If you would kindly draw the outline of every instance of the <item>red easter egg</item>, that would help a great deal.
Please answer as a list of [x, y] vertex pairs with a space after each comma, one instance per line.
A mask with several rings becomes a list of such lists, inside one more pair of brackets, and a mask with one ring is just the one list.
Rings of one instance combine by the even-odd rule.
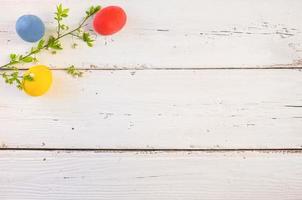
[[103, 35], [111, 35], [121, 30], [124, 26], [126, 22], [127, 18], [125, 11], [120, 7], [116, 6], [109, 6], [102, 9], [98, 12], [96, 14], [93, 21], [93, 26], [96, 33]]

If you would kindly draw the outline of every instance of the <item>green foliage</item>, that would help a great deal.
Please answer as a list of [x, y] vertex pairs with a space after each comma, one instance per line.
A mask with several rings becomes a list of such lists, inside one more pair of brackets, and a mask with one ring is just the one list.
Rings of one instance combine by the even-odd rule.
[[60, 27], [62, 30], [68, 30], [69, 28], [70, 27], [64, 24], [61, 24]]
[[83, 74], [84, 73], [80, 71], [73, 66], [75, 65], [73, 65], [67, 68], [66, 69], [67, 73], [69, 74], [73, 77], [81, 77]]
[[11, 63], [12, 62], [18, 61], [17, 60], [17, 55], [15, 54], [10, 54]]
[[86, 44], [90, 47], [94, 46], [93, 45], [94, 40], [92, 39], [90, 33], [88, 32], [84, 32], [82, 36], [83, 41], [87, 43]]
[[26, 63], [30, 63], [33, 62], [34, 58], [30, 56], [29, 56], [22, 58], [22, 61]]
[[64, 17], [65, 18], [68, 17], [69, 9], [67, 8], [63, 8], [62, 4], [60, 4], [55, 8], [58, 10], [56, 10], [54, 19], [58, 21], [62, 21]]
[[63, 48], [59, 40], [57, 40], [54, 36], [50, 36], [47, 43], [47, 47], [55, 50], [62, 50]]
[[23, 76], [23, 80], [32, 81], [34, 80], [34, 78], [31, 74], [27, 74]]
[[[54, 19], [56, 20], [57, 24], [57, 36], [50, 35], [48, 39], [42, 39], [38, 42], [37, 46], [33, 46], [27, 54], [23, 55], [19, 55], [14, 53], [10, 54], [10, 60], [7, 64], [0, 66], [0, 69], [4, 69], [11, 70], [11, 72], [6, 72], [0, 73], [0, 75], [4, 80], [8, 84], [12, 85], [16, 85], [20, 89], [22, 89], [22, 84], [23, 80], [34, 81], [34, 79], [31, 75], [20, 76], [18, 68], [14, 67], [13, 65], [25, 63], [30, 63], [37, 62], [36, 55], [44, 49], [50, 49], [50, 54], [56, 54], [58, 51], [64, 49], [60, 39], [67, 36], [75, 36], [84, 42], [90, 47], [92, 47], [94, 41], [92, 38], [90, 33], [83, 31], [83, 27], [86, 26], [86, 21], [102, 8], [99, 6], [92, 6], [86, 11], [86, 15], [78, 27], [68, 32], [69, 26], [63, 23], [63, 19], [67, 18], [69, 14], [69, 8], [63, 8], [62, 4], [59, 4], [56, 8]], [[66, 69], [68, 74], [74, 77], [81, 77], [84, 73], [78, 70], [72, 65]], [[78, 45], [75, 43], [71, 46], [74, 48]]]
[[26, 56], [14, 54], [10, 54], [10, 65], [20, 63], [28, 63], [36, 61], [36, 58], [33, 57], [29, 55]]
[[63, 19], [68, 17], [69, 9], [67, 8], [63, 8], [62, 4], [59, 4], [56, 9], [55, 16], [54, 18], [57, 22], [57, 37], [60, 37], [61, 33], [61, 30], [68, 30], [69, 28], [68, 26], [62, 23]]
[[22, 80], [19, 75], [19, 71], [16, 69], [14, 70], [13, 71], [8, 73], [9, 72], [3, 72], [1, 75], [5, 82], [6, 83], [12, 85], [16, 85], [17, 88], [22, 89]]
[[98, 12], [101, 8], [101, 6], [97, 5], [99, 6], [91, 6], [86, 12], [86, 17], [89, 17], [93, 15]]
[[39, 50], [43, 48], [44, 46], [45, 40], [41, 39], [38, 44], [37, 49], [39, 49]]

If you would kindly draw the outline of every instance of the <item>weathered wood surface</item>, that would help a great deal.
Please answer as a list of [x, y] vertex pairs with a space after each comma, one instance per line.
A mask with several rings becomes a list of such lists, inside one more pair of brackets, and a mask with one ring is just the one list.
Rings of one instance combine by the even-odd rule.
[[[300, 148], [302, 144], [301, 74], [300, 70], [227, 70], [219, 68], [288, 68], [299, 67], [301, 50], [300, 46], [302, 26], [301, 1], [272, 0], [260, 1], [248, 0], [244, 1], [232, 0], [226, 2], [217, 0], [189, 1], [180, 0], [170, 1], [143, 1], [139, 0], [125, 1], [66, 1], [61, 2], [70, 8], [71, 12], [69, 23], [76, 25], [80, 19], [81, 14], [89, 5], [101, 3], [105, 6], [111, 4], [121, 5], [126, 9], [129, 16], [128, 24], [122, 32], [112, 37], [98, 37], [95, 48], [82, 47], [75, 50], [68, 48], [54, 56], [47, 54], [41, 55], [41, 63], [60, 69], [71, 64], [87, 69], [94, 68], [83, 79], [75, 80], [70, 78], [60, 70], [54, 71], [55, 79], [53, 89], [46, 96], [39, 98], [30, 98], [4, 84], [0, 85], [1, 92], [0, 107], [0, 143], [2, 147], [23, 148], [190, 148]], [[44, 20], [49, 32], [53, 31], [53, 10], [59, 1], [45, 1], [31, 0], [26, 2], [15, 0], [1, 0], [2, 13], [0, 23], [0, 63], [6, 62], [9, 52], [23, 52], [31, 46], [20, 40], [14, 30], [14, 22], [19, 15], [31, 13], [37, 14]], [[73, 40], [65, 40], [65, 46], [69, 47]], [[125, 69], [107, 71], [98, 69]], [[166, 70], [170, 68], [182, 70]]]
[[[50, 65], [54, 68], [63, 68], [72, 64], [82, 68], [109, 68], [113, 69], [136, 68], [142, 69], [153, 68], [236, 68], [249, 67], [256, 68], [277, 67], [301, 67], [302, 48], [301, 44], [302, 38], [302, 14], [301, 10], [302, 4], [301, 0], [231, 0], [227, 1], [215, 0], [168, 0], [164, 1], [160, 0], [145, 1], [139, 0], [106, 0], [102, 1], [62, 0], [49, 1], [31, 0], [24, 1], [18, 0], [1, 0], [0, 29], [0, 44], [1, 50], [0, 63], [7, 61], [7, 55], [11, 52], [23, 52], [30, 48], [31, 44], [26, 44], [17, 37], [14, 28], [14, 24], [18, 16], [30, 13], [39, 15], [46, 23], [49, 32], [53, 32], [55, 24], [53, 18], [53, 14], [56, 4], [60, 2], [69, 7], [71, 11], [69, 23], [75, 25], [79, 22], [82, 14], [89, 5], [98, 4], [105, 6], [114, 4], [123, 6], [128, 14], [128, 23], [125, 29], [118, 34], [111, 37], [98, 37], [96, 46], [92, 49], [82, 47], [76, 50], [69, 49], [51, 58], [48, 53], [42, 55], [41, 62]], [[65, 40], [65, 47], [71, 46], [72, 39]]]
[[302, 178], [302, 163], [301, 154], [290, 153], [224, 152], [217, 153], [195, 152], [188, 153], [184, 152], [171, 153], [158, 152], [148, 153], [130, 152], [126, 153], [62, 152], [34, 152], [0, 151], [0, 199], [7, 200], [74, 200], [127, 199], [131, 200], [142, 199], [184, 199], [243, 200], [254, 200], [258, 199], [267, 200], [297, 200], [301, 198]]
[[[77, 49], [69, 48], [75, 40], [70, 39], [64, 40], [65, 50], [54, 56], [44, 53], [40, 55], [40, 62], [54, 69], [54, 84], [47, 96], [32, 98], [0, 82], [0, 154], [0, 200], [44, 200], [157, 199], [210, 199], [251, 200], [255, 199], [300, 200], [302, 195], [302, 163], [301, 154], [302, 140], [302, 72], [293, 68], [301, 68], [302, 44], [302, 0], [189, 0], [168, 0], [164, 1], [122, 0], [87, 1], [77, 0], [26, 0], [0, 0], [0, 64], [7, 62], [9, 53], [23, 53], [32, 46], [20, 40], [13, 29], [17, 17], [24, 14], [37, 14], [45, 21], [48, 33], [54, 32], [53, 12], [57, 3], [62, 3], [71, 9], [70, 24], [76, 26], [88, 5], [99, 4], [106, 6], [111, 4], [120, 5], [126, 9], [129, 19], [125, 30], [111, 37], [97, 37], [95, 48], [90, 49], [82, 45]], [[89, 69], [81, 79], [73, 79], [60, 70], [72, 64], [83, 69]], [[37, 151], [44, 148], [77, 149], [76, 151]], [[163, 151], [126, 151], [126, 149], [166, 149]], [[120, 149], [112, 151], [92, 151], [92, 149]], [[260, 151], [239, 151], [239, 149], [260, 149]], [[297, 149], [283, 152], [276, 149]], [[236, 149], [236, 151], [220, 151], [223, 149]], [[11, 151], [6, 148], [22, 149]], [[180, 148], [187, 151], [174, 151]], [[263, 149], [275, 149], [270, 152]]]
[[99, 70], [88, 72], [80, 79], [74, 79], [67, 76], [64, 72], [56, 71], [53, 88], [47, 95], [37, 98], [31, 98], [20, 92], [2, 84], [0, 88], [2, 94], [0, 100], [0, 139], [3, 147], [44, 148], [182, 148], [300, 148], [302, 144], [302, 72], [295, 70], [265, 70], [177, 70], [103, 71]]

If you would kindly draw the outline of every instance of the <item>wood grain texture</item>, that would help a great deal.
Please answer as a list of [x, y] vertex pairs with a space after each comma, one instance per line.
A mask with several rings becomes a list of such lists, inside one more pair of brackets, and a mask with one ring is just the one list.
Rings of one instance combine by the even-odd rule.
[[18, 16], [30, 13], [39, 15], [45, 21], [48, 34], [53, 33], [55, 25], [53, 18], [53, 14], [56, 4], [60, 2], [72, 9], [68, 23], [76, 26], [85, 10], [91, 4], [113, 5], [122, 5], [128, 13], [128, 22], [126, 28], [121, 32], [111, 37], [98, 37], [95, 48], [91, 49], [82, 46], [74, 51], [70, 47], [74, 40], [68, 39], [64, 42], [66, 48], [63, 52], [53, 57], [47, 53], [42, 55], [39, 62], [50, 65], [54, 68], [64, 68], [72, 64], [85, 69], [94, 68], [116, 69], [133, 68], [143, 69], [150, 68], [224, 68], [229, 67], [233, 68], [252, 67], [301, 67], [302, 46], [301, 48], [302, 34], [301, 12], [302, 0], [231, 0], [227, 1], [215, 0], [169, 0], [165, 1], [159, 0], [146, 1], [138, 0], [106, 0], [102, 1], [62, 0], [44, 0], [42, 4], [39, 0], [28, 0], [24, 2], [19, 0], [1, 0], [0, 29], [0, 63], [6, 63], [9, 53], [13, 52], [22, 53], [29, 49], [31, 45], [20, 40], [14, 31], [14, 25]]
[[0, 113], [6, 113], [0, 115], [0, 143], [3, 147], [44, 148], [181, 148], [300, 148], [302, 144], [302, 72], [297, 70], [260, 70], [164, 70], [118, 71], [98, 70], [87, 72], [83, 78], [74, 80], [61, 71], [54, 71], [55, 78], [53, 87], [47, 95], [37, 98], [26, 97], [23, 93], [1, 84]]
[[[302, 166], [301, 151], [268, 151], [263, 149], [302, 149], [302, 71], [289, 69], [277, 70], [275, 68], [302, 68], [302, 16], [300, 0], [186, 0], [130, 0], [43, 0], [0, 0], [0, 65], [7, 62], [9, 53], [24, 53], [32, 46], [18, 38], [14, 29], [14, 24], [18, 16], [25, 14], [35, 14], [41, 17], [47, 26], [47, 35], [54, 32], [53, 14], [56, 4], [61, 3], [71, 9], [69, 24], [76, 26], [85, 10], [90, 4], [123, 5], [128, 15], [128, 23], [123, 31], [111, 37], [96, 37], [95, 49], [81, 45], [76, 50], [70, 47], [76, 39], [64, 39], [64, 51], [54, 56], [47, 53], [39, 55], [41, 63], [54, 69], [54, 84], [47, 96], [32, 98], [4, 84], [0, 84], [0, 160], [0, 200], [44, 200], [159, 199], [175, 199], [251, 200], [255, 199], [300, 200], [302, 195]], [[60, 70], [72, 64], [83, 69], [89, 69], [81, 79], [73, 79]], [[76, 151], [36, 151], [42, 149], [79, 149]], [[92, 151], [92, 149], [125, 149], [122, 151]], [[162, 149], [166, 151], [136, 151], [139, 149]], [[261, 151], [238, 151], [238, 149], [262, 149]], [[237, 149], [236, 151], [222, 151], [222, 149]], [[18, 151], [4, 150], [15, 147]], [[251, 70], [250, 68], [273, 68]], [[189, 151], [174, 151], [182, 148]], [[199, 151], [204, 148], [210, 151]], [[25, 151], [28, 147], [33, 151]]]
[[243, 153], [200, 153], [174, 152], [166, 153], [161, 152], [147, 153], [134, 152], [122, 153], [64, 152], [28, 152], [0, 151], [0, 199], [7, 200], [11, 199], [18, 200], [80, 200], [127, 199], [131, 200], [142, 199], [207, 199], [220, 200], [224, 199], [233, 200], [253, 200], [260, 199], [267, 200], [271, 199], [282, 200], [296, 200], [301, 198], [302, 177], [302, 163], [301, 154], [247, 152]]

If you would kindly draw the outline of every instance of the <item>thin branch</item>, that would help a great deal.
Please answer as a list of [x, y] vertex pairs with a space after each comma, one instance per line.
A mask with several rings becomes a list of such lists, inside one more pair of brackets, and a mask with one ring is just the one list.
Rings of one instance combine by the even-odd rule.
[[[58, 35], [54, 40], [54, 42], [59, 40], [64, 37], [70, 35], [74, 35], [73, 33], [79, 30], [83, 27], [85, 23], [92, 15], [87, 15], [83, 20], [78, 27], [64, 34], [60, 35], [58, 33]], [[26, 55], [22, 57], [24, 58], [23, 59], [31, 56], [39, 52], [40, 50], [45, 49], [49, 47], [49, 42], [42, 47], [34, 51], [32, 51]], [[0, 69], [6, 68], [7, 67], [14, 63], [12, 62], [10, 62], [8, 63], [1, 66], [0, 65]], [[14, 64], [16, 64], [15, 62]]]

